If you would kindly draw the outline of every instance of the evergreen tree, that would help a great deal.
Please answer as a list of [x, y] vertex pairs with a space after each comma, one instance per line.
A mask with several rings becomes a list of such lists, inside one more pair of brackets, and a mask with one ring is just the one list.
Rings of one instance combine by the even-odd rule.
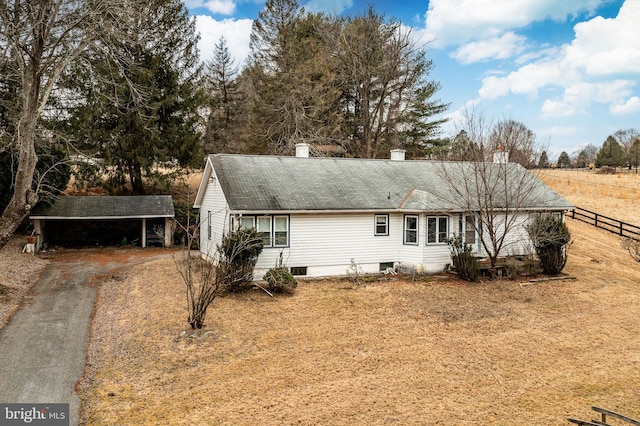
[[[156, 171], [161, 162], [165, 167], [194, 165], [201, 161], [200, 135], [198, 131], [199, 109], [203, 100], [199, 88], [199, 74], [195, 27], [182, 3], [177, 0], [157, 0], [150, 3], [146, 17], [135, 30], [138, 35], [138, 40], [116, 43], [122, 63], [116, 64], [110, 52], [95, 50], [86, 55], [85, 59], [91, 66], [87, 68], [75, 67], [67, 79], [68, 87], [75, 89], [81, 102], [71, 110], [70, 128], [77, 136], [85, 151], [99, 154], [111, 167], [111, 183], [117, 186], [124, 184], [128, 178], [133, 194], [145, 194], [143, 178], [155, 178], [154, 184], [164, 176]], [[113, 85], [114, 71], [130, 83], [126, 85]]]
[[238, 78], [238, 67], [234, 62], [229, 51], [226, 39], [222, 37], [214, 47], [214, 57], [206, 66], [207, 91], [209, 110], [204, 139], [205, 150], [209, 153], [217, 153], [240, 152], [244, 149], [239, 145], [242, 132], [238, 131], [242, 125], [241, 121], [243, 117], [243, 94], [240, 89]]
[[564, 150], [560, 155], [557, 162], [557, 167], [560, 168], [569, 168], [571, 165], [571, 161], [569, 155]]
[[615, 167], [624, 165], [625, 160], [625, 156], [623, 151], [620, 145], [613, 136], [609, 136], [605, 141], [597, 155], [596, 160], [596, 167], [609, 166]]
[[324, 40], [323, 32], [328, 28], [328, 20], [321, 15], [304, 13], [295, 0], [269, 0], [253, 26], [251, 37], [249, 65], [244, 74], [250, 84], [246, 87], [249, 92], [251, 107], [249, 122], [250, 146], [253, 151], [261, 153], [292, 154], [295, 143], [304, 142], [320, 145], [330, 143], [337, 124], [338, 116], [336, 108], [340, 93], [335, 84], [335, 60]]
[[549, 168], [550, 164], [549, 163], [548, 156], [546, 151], [542, 151], [538, 164], [538, 167], [542, 169], [544, 169]]
[[629, 151], [629, 162], [631, 166], [635, 168], [636, 173], [638, 172], [638, 168], [640, 165], [640, 138], [636, 138], [633, 142]]

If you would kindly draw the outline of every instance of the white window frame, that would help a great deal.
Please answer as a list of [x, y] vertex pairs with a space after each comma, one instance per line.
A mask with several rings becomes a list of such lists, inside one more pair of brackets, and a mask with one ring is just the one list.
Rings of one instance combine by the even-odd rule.
[[[465, 215], [463, 224], [464, 228], [463, 231], [464, 239], [464, 243], [467, 244], [472, 245], [476, 244], [477, 240], [477, 234], [476, 230], [477, 224], [477, 215]], [[471, 239], [468, 237], [470, 236], [474, 237]]]
[[[419, 215], [404, 215], [403, 226], [403, 244], [408, 245], [419, 245]], [[409, 219], [415, 219], [415, 228], [408, 228], [407, 224]], [[415, 241], [408, 241], [408, 232], [415, 232]]]
[[208, 240], [211, 240], [212, 238], [212, 213], [213, 212], [209, 211], [207, 213], [207, 236]]
[[545, 218], [551, 216], [555, 218], [557, 220], [562, 220], [562, 213], [557, 211], [549, 212], [551, 211], [541, 211], [539, 212], [530, 212], [529, 214], [529, 218], [531, 222], [537, 218]]
[[[261, 237], [263, 242], [263, 247], [271, 247], [273, 239], [272, 222], [272, 216], [258, 216], [255, 222], [256, 226], [256, 230]], [[268, 224], [268, 230], [266, 231], [262, 230], [261, 224], [266, 224], [264, 223]]]
[[[260, 228], [259, 223], [267, 218], [269, 221], [269, 239], [268, 244], [265, 243], [265, 239], [263, 239], [263, 248], [272, 248], [274, 247], [281, 248], [289, 246], [290, 226], [290, 219], [289, 215], [231, 215], [230, 216], [230, 222], [231, 230], [234, 231], [243, 226], [243, 220], [245, 228], [251, 220], [251, 226], [260, 234], [264, 234]], [[277, 231], [285, 234], [286, 240], [286, 244], [276, 244], [276, 221], [285, 219], [286, 231]]]
[[[427, 235], [426, 240], [426, 245], [444, 244], [448, 244], [449, 236], [450, 220], [449, 216], [427, 216], [427, 220], [426, 231]], [[444, 221], [446, 228], [443, 236], [443, 230], [442, 232], [440, 224]], [[431, 233], [430, 223], [435, 223], [435, 232]]]
[[[378, 214], [374, 215], [374, 235], [377, 236], [388, 236], [389, 234], [389, 215], [387, 214]], [[379, 226], [384, 228], [384, 232], [379, 232]], [[384, 219], [384, 223], [380, 223], [378, 219]]]
[[[272, 240], [273, 244], [273, 247], [288, 247], [289, 245], [290, 221], [290, 217], [287, 215], [273, 215], [273, 224], [272, 228], [273, 236]], [[278, 238], [276, 234], [278, 232], [284, 232], [282, 231], [277, 231], [276, 223], [278, 219], [285, 219], [285, 231], [286, 235], [285, 238], [286, 240], [284, 244], [280, 243], [277, 243]]]

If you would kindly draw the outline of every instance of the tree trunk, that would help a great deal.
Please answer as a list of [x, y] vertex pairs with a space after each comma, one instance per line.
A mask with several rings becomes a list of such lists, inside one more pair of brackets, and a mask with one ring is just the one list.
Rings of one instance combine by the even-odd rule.
[[23, 107], [17, 130], [17, 138], [16, 143], [19, 154], [18, 168], [14, 179], [15, 185], [11, 200], [0, 217], [0, 247], [4, 246], [15, 231], [29, 214], [31, 209], [38, 201], [37, 193], [33, 188], [33, 179], [38, 159], [35, 150], [36, 126], [38, 118], [37, 97], [36, 87], [30, 89], [36, 93], [23, 94]]

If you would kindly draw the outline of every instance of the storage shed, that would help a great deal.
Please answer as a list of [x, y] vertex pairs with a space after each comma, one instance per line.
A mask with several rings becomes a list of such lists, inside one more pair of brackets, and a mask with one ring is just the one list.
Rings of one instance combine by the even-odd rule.
[[136, 243], [144, 247], [152, 244], [166, 246], [171, 246], [172, 240], [174, 210], [172, 197], [168, 195], [151, 195], [147, 196], [58, 196], [53, 203], [40, 203], [32, 210], [30, 218], [33, 222], [37, 237], [36, 250], [40, 250], [44, 243], [66, 246], [99, 245], [113, 245], [125, 243]]

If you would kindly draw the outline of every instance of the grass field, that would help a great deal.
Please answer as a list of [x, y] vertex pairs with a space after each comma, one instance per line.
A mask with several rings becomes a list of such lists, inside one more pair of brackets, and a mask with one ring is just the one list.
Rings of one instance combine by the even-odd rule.
[[[577, 277], [575, 281], [526, 282], [505, 280], [473, 284], [434, 276], [417, 281], [398, 280], [375, 283], [353, 290], [348, 282], [325, 280], [302, 282], [293, 296], [271, 297], [260, 291], [217, 298], [209, 310], [206, 329], [195, 334], [187, 327], [184, 292], [172, 261], [156, 261], [131, 269], [122, 279], [104, 282], [100, 288], [84, 378], [79, 384], [83, 422], [91, 425], [186, 424], [426, 424], [459, 425], [567, 424], [566, 417], [592, 418], [590, 407], [595, 404], [640, 418], [640, 267], [621, 249], [617, 236], [568, 219], [573, 238], [565, 271]], [[597, 211], [637, 224], [628, 204], [638, 200], [618, 196], [615, 176], [574, 175], [570, 172], [549, 172], [543, 179], [575, 204], [589, 209], [590, 190], [598, 194]], [[623, 184], [639, 187], [637, 179]]]

